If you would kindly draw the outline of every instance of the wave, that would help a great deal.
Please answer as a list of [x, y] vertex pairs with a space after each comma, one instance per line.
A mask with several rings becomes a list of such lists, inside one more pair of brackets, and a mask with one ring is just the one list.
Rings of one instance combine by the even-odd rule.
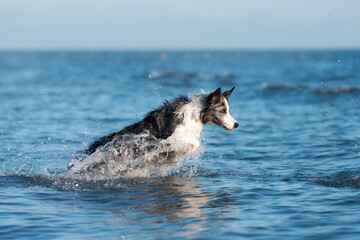
[[202, 72], [192, 72], [188, 73], [175, 70], [167, 71], [162, 72], [158, 70], [153, 70], [151, 71], [146, 73], [139, 76], [133, 76], [134, 78], [138, 78], [159, 79], [170, 79], [189, 80], [193, 79], [208, 80], [233, 80], [237, 78], [238, 77], [234, 74], [225, 72], [226, 73], [218, 74], [213, 74]]
[[275, 84], [264, 83], [262, 86], [262, 90], [266, 93], [291, 92], [306, 92], [310, 94], [333, 96], [350, 95], [360, 95], [360, 88], [354, 86], [342, 87], [336, 87], [324, 86], [312, 87], [305, 85], [298, 85], [289, 83], [285, 83]]
[[271, 84], [267, 83], [263, 83], [262, 87], [264, 91], [286, 91], [299, 90], [308, 89], [308, 87], [303, 85], [297, 85], [290, 83]]
[[151, 183], [157, 180], [162, 181], [160, 180], [164, 178], [132, 178], [130, 179], [122, 178], [110, 180], [90, 180], [80, 179], [74, 178], [70, 176], [66, 177], [61, 174], [10, 174], [6, 175], [0, 176], [0, 186], [6, 184], [7, 187], [12, 186], [19, 187], [40, 186], [48, 188], [52, 188], [57, 189], [63, 191], [93, 191], [116, 190], [122, 190], [128, 186], [136, 184], [141, 184], [151, 182]]

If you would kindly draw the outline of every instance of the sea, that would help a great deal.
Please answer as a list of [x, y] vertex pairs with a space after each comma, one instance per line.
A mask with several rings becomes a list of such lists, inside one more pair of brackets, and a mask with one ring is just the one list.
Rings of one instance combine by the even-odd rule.
[[[0, 239], [315, 239], [360, 239], [360, 50], [345, 50], [204, 51], [0, 51]], [[229, 100], [232, 114], [240, 126], [232, 132], [217, 126], [205, 126], [201, 138], [202, 153], [185, 161], [183, 165], [164, 175], [79, 179], [64, 174], [70, 160], [77, 156], [95, 140], [140, 120], [150, 111], [160, 106], [165, 101], [181, 95], [213, 91], [220, 87], [224, 91], [236, 87]]]

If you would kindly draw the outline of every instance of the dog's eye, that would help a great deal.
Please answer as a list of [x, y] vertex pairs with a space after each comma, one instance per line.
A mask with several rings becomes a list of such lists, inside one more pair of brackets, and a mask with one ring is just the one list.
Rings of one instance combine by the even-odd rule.
[[225, 114], [226, 114], [226, 110], [224, 109], [220, 111], [220, 113]]

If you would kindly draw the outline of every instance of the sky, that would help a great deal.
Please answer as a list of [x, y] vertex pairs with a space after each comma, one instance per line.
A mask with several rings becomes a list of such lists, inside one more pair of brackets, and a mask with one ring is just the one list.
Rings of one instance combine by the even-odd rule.
[[102, 1], [81, 0], [0, 0], [0, 50], [59, 50], [90, 49], [105, 50], [109, 49], [126, 50], [159, 49], [316, 49], [327, 49], [360, 48], [360, 1], [356, 0], [234, 0], [111, 0]]

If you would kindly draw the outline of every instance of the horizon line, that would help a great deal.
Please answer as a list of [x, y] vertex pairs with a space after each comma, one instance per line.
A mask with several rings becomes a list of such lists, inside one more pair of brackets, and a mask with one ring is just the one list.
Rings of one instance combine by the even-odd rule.
[[0, 48], [0, 52], [111, 52], [109, 51], [118, 52], [142, 52], [140, 51], [149, 52], [178, 52], [183, 51], [194, 52], [213, 51], [217, 52], [218, 51], [252, 51], [360, 51], [360, 46], [358, 47], [266, 47], [230, 48], [221, 48], [217, 47], [211, 48], [158, 48], [99, 48], [44, 48]]

